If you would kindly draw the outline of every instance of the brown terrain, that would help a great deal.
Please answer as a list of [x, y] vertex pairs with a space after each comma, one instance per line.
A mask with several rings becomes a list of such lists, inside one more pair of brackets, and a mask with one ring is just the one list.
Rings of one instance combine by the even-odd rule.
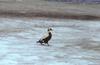
[[100, 8], [99, 4], [69, 4], [65, 2], [57, 2], [42, 0], [0, 0], [0, 15], [5, 16], [18, 16], [33, 17], [44, 17], [59, 18], [74, 19], [84, 19], [88, 20], [93, 19], [91, 20], [96, 19], [96, 20], [100, 19], [100, 11], [99, 13]]

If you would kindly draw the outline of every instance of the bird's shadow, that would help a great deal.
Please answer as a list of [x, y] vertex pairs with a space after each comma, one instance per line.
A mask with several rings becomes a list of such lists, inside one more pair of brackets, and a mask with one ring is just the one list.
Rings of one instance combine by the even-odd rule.
[[40, 44], [40, 43], [37, 45], [44, 46], [53, 46], [49, 44], [50, 45], [46, 44]]

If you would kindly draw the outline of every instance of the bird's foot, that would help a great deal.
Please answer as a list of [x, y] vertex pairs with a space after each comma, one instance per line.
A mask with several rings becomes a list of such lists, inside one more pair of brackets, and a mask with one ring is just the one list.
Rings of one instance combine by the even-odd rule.
[[47, 46], [50, 46], [48, 43]]
[[45, 44], [41, 43], [39, 44], [43, 45]]

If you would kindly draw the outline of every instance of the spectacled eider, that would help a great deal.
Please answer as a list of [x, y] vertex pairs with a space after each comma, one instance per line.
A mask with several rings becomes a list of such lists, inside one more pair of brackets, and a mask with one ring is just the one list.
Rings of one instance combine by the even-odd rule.
[[42, 38], [38, 41], [37, 42], [38, 44], [39, 42], [42, 46], [44, 42], [46, 44], [49, 46], [48, 42], [52, 37], [52, 32], [51, 34], [52, 28], [48, 28], [48, 34]]

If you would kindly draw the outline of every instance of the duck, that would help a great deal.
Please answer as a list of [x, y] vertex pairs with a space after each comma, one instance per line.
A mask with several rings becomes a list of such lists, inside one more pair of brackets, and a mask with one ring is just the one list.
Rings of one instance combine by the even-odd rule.
[[48, 28], [47, 31], [47, 35], [44, 36], [37, 41], [37, 43], [40, 43], [42, 45], [47, 44], [49, 47], [49, 43], [47, 43], [51, 40], [52, 36], [52, 31], [53, 29], [52, 28]]

